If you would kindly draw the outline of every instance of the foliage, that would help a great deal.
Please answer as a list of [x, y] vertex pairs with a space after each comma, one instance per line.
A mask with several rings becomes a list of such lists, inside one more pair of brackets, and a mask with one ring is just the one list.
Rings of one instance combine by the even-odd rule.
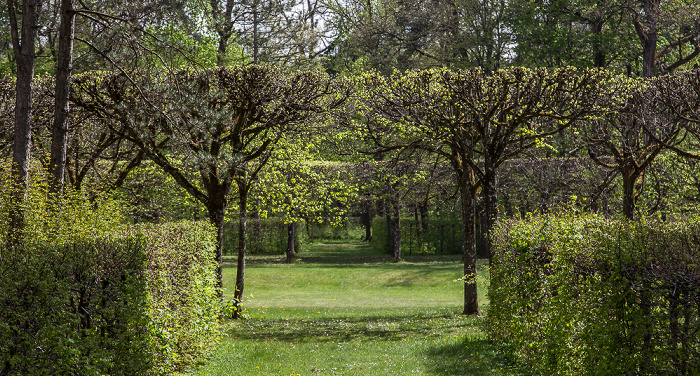
[[155, 366], [157, 371], [167, 374], [200, 360], [219, 339], [219, 330], [220, 301], [217, 297], [216, 263], [213, 257], [213, 251], [216, 246], [215, 231], [207, 222], [175, 222], [159, 225], [151, 225], [136, 226], [128, 232], [144, 241], [144, 251], [147, 258], [147, 292], [149, 297], [148, 314], [151, 321], [151, 327], [149, 335], [155, 343]]
[[[443, 254], [462, 255], [461, 242], [461, 223], [458, 217], [453, 212], [446, 215], [442, 216], [434, 216], [430, 218], [427, 228], [423, 228], [422, 223], [411, 218], [402, 218], [401, 221], [402, 231], [401, 231], [403, 254], [408, 256], [415, 255], [430, 255]], [[373, 228], [374, 234], [371, 242], [375, 247], [385, 250], [389, 250], [386, 219], [382, 218], [375, 218], [373, 222]]]
[[[269, 218], [254, 219], [249, 223], [251, 235], [248, 239], [247, 249], [249, 254], [255, 254], [278, 255], [283, 254], [286, 250], [288, 242], [287, 224], [284, 218], [273, 217]], [[224, 248], [231, 250], [227, 255], [235, 255], [235, 250], [238, 249], [239, 235], [239, 229], [236, 223], [229, 223], [225, 224], [224, 233]], [[294, 240], [296, 252], [301, 252], [306, 249], [309, 243], [309, 239], [306, 231], [296, 231]]]
[[586, 374], [605, 375], [638, 374], [644, 375], [695, 374], [699, 372], [700, 348], [697, 343], [700, 312], [697, 305], [700, 277], [697, 267], [699, 257], [700, 223], [697, 219], [685, 222], [675, 222], [608, 220], [592, 215], [576, 216], [569, 214], [560, 216], [547, 215], [520, 221], [500, 222], [495, 235], [496, 252], [491, 269], [490, 307], [486, 327], [492, 340], [507, 342], [516, 355], [538, 374]]
[[0, 325], [0, 374], [33, 374], [40, 375], [73, 374], [99, 375], [104, 373], [143, 375], [153, 366], [153, 339], [150, 334], [151, 324], [147, 309], [149, 301], [144, 271], [145, 259], [142, 243], [135, 238], [81, 240], [61, 245], [27, 245], [23, 247], [4, 249], [0, 261]]
[[[47, 178], [41, 173], [33, 173], [26, 199], [24, 241], [19, 247], [3, 247], [0, 257], [0, 367], [0, 373], [43, 374], [168, 374], [200, 358], [217, 338], [219, 306], [216, 296], [213, 253], [214, 243], [212, 227], [202, 223], [185, 223], [123, 229], [118, 203], [99, 197], [91, 202], [79, 192], [68, 190], [59, 202], [48, 193]], [[0, 176], [0, 236], [5, 236], [8, 226], [9, 174], [6, 168]]]

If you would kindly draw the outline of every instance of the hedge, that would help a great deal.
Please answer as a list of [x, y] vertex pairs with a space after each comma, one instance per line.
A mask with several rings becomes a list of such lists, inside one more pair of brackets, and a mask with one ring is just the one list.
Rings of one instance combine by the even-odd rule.
[[559, 217], [549, 215], [526, 220], [501, 222], [494, 233], [494, 254], [491, 270], [490, 306], [484, 325], [491, 339], [504, 343], [536, 374], [585, 375], [699, 375], [700, 368], [700, 220], [677, 222], [608, 220], [591, 215], [583, 216], [566, 215]]
[[[402, 254], [407, 255], [432, 255], [441, 254], [458, 255], [462, 253], [461, 234], [461, 220], [458, 218], [446, 216], [448, 217], [435, 217], [430, 219], [427, 230], [422, 230], [422, 224], [413, 218], [401, 218], [401, 242]], [[372, 240], [373, 245], [388, 252], [389, 248], [387, 230], [387, 223], [385, 217], [375, 217], [373, 220], [373, 225], [372, 229], [373, 233]]]
[[80, 239], [59, 245], [27, 245], [12, 249], [4, 249], [0, 256], [0, 374], [22, 374], [45, 375], [68, 374], [93, 375], [135, 375], [168, 374], [182, 369], [202, 356], [218, 338], [218, 304], [213, 262], [214, 234], [210, 226], [202, 223], [178, 223], [165, 225], [138, 227], [113, 235], [100, 235], [93, 239]]

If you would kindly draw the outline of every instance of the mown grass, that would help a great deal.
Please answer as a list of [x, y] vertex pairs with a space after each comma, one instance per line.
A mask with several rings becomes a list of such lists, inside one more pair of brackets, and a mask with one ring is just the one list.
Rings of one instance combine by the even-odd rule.
[[[288, 265], [269, 259], [249, 263], [246, 275], [245, 320], [231, 322], [226, 336], [210, 359], [192, 373], [201, 375], [518, 375], [518, 370], [485, 337], [478, 327], [479, 318], [462, 316], [462, 284], [454, 281], [462, 275], [462, 267], [457, 260], [391, 263], [368, 247], [353, 245], [315, 245], [296, 264]], [[226, 286], [233, 286], [236, 268], [232, 265], [225, 269], [224, 280]], [[485, 298], [488, 276], [482, 272], [480, 286], [481, 294]], [[481, 304], [488, 304], [483, 298]]]

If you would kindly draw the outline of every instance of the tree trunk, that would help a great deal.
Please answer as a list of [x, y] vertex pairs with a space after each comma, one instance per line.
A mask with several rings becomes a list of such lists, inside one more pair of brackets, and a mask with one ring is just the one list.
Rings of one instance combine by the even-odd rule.
[[296, 248], [295, 244], [296, 230], [296, 222], [291, 223], [287, 224], [287, 235], [288, 237], [286, 253], [286, 258], [285, 262], [289, 264], [292, 263], [296, 256]]
[[652, 77], [654, 74], [655, 58], [658, 39], [658, 16], [660, 0], [644, 0], [643, 3], [644, 14], [643, 19], [638, 19], [634, 21], [635, 30], [642, 44], [643, 54], [643, 68], [642, 73], [643, 77]]
[[215, 255], [215, 261], [217, 265], [216, 273], [217, 283], [217, 295], [220, 300], [223, 300], [223, 280], [222, 276], [223, 266], [223, 245], [224, 223], [224, 217], [226, 206], [219, 203], [211, 203], [208, 206], [209, 217], [210, 221], [215, 227], [217, 231], [217, 243]]
[[420, 220], [422, 231], [423, 233], [427, 233], [429, 224], [428, 205], [426, 204], [428, 203], [419, 205], [420, 216]]
[[638, 175], [634, 174], [628, 174], [622, 173], [623, 185], [623, 214], [626, 219], [633, 221], [635, 217], [636, 206], [635, 191], [635, 186]]
[[387, 228], [387, 235], [388, 253], [393, 256], [395, 252], [394, 247], [395, 245], [393, 241], [394, 237], [393, 233], [394, 229], [393, 220], [391, 215], [389, 211], [386, 211], [385, 216], [386, 216]]
[[61, 0], [61, 18], [60, 22], [55, 87], [55, 110], [52, 131], [50, 163], [49, 167], [51, 179], [49, 187], [51, 193], [57, 194], [63, 192], [66, 163], [66, 157], [69, 123], [69, 98], [72, 67], [75, 14], [72, 0]]
[[366, 200], [362, 202], [361, 222], [364, 227], [365, 231], [364, 241], [369, 242], [372, 240], [372, 229], [371, 231], [373, 215], [372, 214], [371, 201]]
[[259, 212], [260, 203], [260, 199], [256, 197], [255, 203], [255, 207], [253, 213], [253, 237], [255, 240], [251, 245], [252, 247], [251, 252], [255, 253], [256, 252], [262, 252], [263, 247], [262, 244], [262, 233], [260, 211]]
[[28, 181], [31, 150], [31, 117], [33, 109], [33, 98], [32, 93], [35, 59], [35, 45], [38, 27], [38, 19], [41, 12], [41, 3], [36, 0], [23, 0], [21, 30], [18, 30], [17, 13], [14, 0], [7, 0], [14, 56], [17, 66], [14, 131], [13, 162], [11, 169], [12, 182], [14, 183], [9, 218], [8, 245], [17, 245], [21, 242], [24, 226], [24, 206]]
[[238, 182], [239, 196], [239, 237], [238, 252], [237, 269], [236, 282], [234, 296], [234, 303], [236, 307], [233, 317], [235, 319], [241, 319], [242, 302], [244, 287], [246, 256], [247, 230], [247, 203], [249, 188], [248, 184], [242, 182]]
[[392, 200], [393, 218], [394, 216], [392, 223], [394, 227], [392, 233], [393, 237], [392, 239], [393, 245], [393, 252], [392, 256], [395, 263], [401, 261], [401, 232], [400, 209], [400, 205], [397, 197], [396, 199]]
[[479, 315], [476, 276], [476, 242], [475, 219], [475, 199], [472, 186], [473, 178], [473, 171], [465, 171], [460, 174], [460, 179], [459, 186], [461, 198], [462, 224], [462, 249], [464, 265], [464, 315]]
[[493, 166], [486, 165], [485, 170], [483, 191], [484, 197], [484, 218], [485, 222], [482, 228], [486, 231], [483, 235], [483, 244], [485, 253], [490, 262], [492, 256], [491, 243], [491, 232], [498, 216], [498, 202], [496, 182], [496, 172]]

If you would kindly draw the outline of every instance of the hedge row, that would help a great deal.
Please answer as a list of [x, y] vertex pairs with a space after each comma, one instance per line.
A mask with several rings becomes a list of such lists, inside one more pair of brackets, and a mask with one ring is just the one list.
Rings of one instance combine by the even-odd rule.
[[[407, 255], [423, 255], [447, 254], [454, 255], [461, 254], [461, 220], [457, 218], [443, 217], [436, 217], [430, 219], [426, 230], [421, 223], [412, 218], [401, 218], [401, 242], [402, 254]], [[374, 217], [372, 231], [373, 231], [372, 242], [375, 246], [388, 251], [389, 247], [387, 231], [387, 223], [385, 217]]]
[[547, 216], [500, 223], [494, 235], [495, 252], [491, 269], [490, 306], [485, 326], [492, 339], [504, 343], [537, 374], [582, 375], [700, 375], [700, 220], [674, 223], [651, 221], [634, 223], [591, 216], [566, 215], [562, 217]]
[[202, 223], [179, 223], [156, 226], [138, 227], [118, 234], [54, 245], [27, 245], [14, 249], [4, 249], [0, 256], [0, 374], [23, 374], [46, 375], [69, 374], [92, 375], [131, 375], [170, 374], [199, 359], [218, 337], [218, 304], [213, 262], [214, 234], [210, 226]]

